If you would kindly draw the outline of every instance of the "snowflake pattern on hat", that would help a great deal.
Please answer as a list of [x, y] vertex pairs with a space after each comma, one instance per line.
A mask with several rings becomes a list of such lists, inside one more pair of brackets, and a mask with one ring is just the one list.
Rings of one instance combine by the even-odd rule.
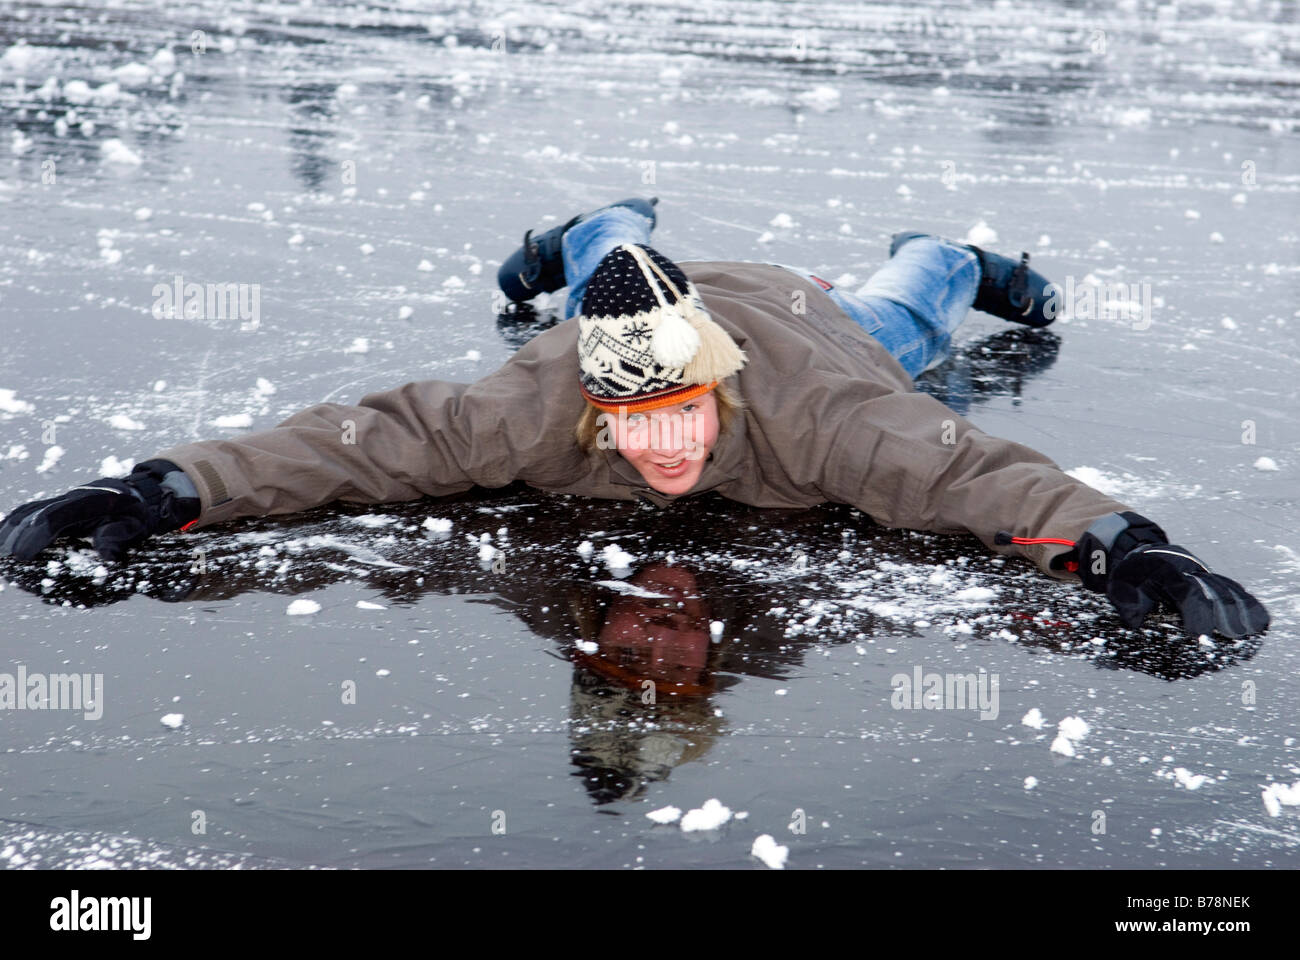
[[[684, 399], [712, 387], [716, 381], [739, 370], [745, 357], [726, 332], [712, 320], [693, 285], [677, 265], [646, 244], [622, 244], [605, 256], [590, 277], [580, 312], [578, 345], [582, 393], [598, 404], [671, 403], [679, 393]], [[709, 362], [703, 366], [694, 362], [703, 355]]]

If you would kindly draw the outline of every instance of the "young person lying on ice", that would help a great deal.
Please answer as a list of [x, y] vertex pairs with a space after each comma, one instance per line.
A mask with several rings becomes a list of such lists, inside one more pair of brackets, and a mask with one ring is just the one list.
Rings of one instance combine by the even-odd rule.
[[424, 380], [366, 396], [356, 406], [318, 403], [260, 434], [176, 446], [139, 465], [126, 480], [99, 479], [59, 497], [20, 506], [0, 524], [0, 553], [29, 561], [57, 536], [85, 536], [110, 561], [151, 533], [206, 527], [240, 517], [296, 513], [334, 500], [382, 504], [523, 481], [542, 490], [604, 498], [637, 499], [667, 507], [678, 497], [709, 491], [757, 507], [800, 508], [828, 501], [852, 504], [883, 525], [949, 533], [969, 531], [998, 553], [1027, 557], [1046, 574], [1105, 593], [1131, 628], [1163, 601], [1180, 614], [1187, 633], [1244, 637], [1267, 629], [1269, 614], [1240, 584], [1213, 572], [1154, 523], [1063, 472], [1051, 460], [1025, 446], [987, 435], [912, 384], [912, 378], [945, 358], [952, 334], [971, 307], [1035, 327], [1047, 325], [1047, 281], [1026, 264], [932, 235], [895, 234], [889, 260], [857, 298], [789, 265], [724, 261], [673, 263], [648, 246], [657, 202], [631, 199], [583, 215], [526, 242], [500, 269], [501, 288], [516, 302], [569, 285], [565, 321], [538, 335], [495, 372], [472, 384]]

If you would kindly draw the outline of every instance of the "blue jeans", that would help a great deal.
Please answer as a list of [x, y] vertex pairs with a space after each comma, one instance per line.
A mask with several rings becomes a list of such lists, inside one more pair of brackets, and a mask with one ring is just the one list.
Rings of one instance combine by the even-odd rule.
[[[847, 293], [800, 267], [775, 263], [818, 284], [837, 305], [875, 339], [914, 377], [947, 358], [953, 334], [975, 301], [981, 272], [974, 252], [939, 238], [917, 238], [906, 244], [854, 294]], [[579, 313], [589, 278], [605, 255], [621, 243], [650, 243], [651, 221], [627, 207], [613, 207], [598, 213], [568, 230], [562, 238], [562, 253], [569, 290], [565, 312], [566, 320]]]

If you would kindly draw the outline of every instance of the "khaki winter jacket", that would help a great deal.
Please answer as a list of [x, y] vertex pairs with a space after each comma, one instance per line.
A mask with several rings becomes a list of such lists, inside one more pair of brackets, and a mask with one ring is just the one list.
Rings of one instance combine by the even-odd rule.
[[[1026, 446], [988, 435], [914, 385], [897, 361], [816, 285], [776, 265], [744, 262], [680, 262], [712, 315], [747, 354], [747, 364], [735, 378], [747, 409], [717, 441], [690, 496], [708, 490], [757, 507], [805, 507], [828, 501], [851, 504], [885, 526], [951, 533], [970, 531], [997, 553], [1026, 556], [1050, 576], [1077, 581], [1077, 575], [1048, 568], [1051, 557], [1070, 549], [1060, 545], [993, 546], [994, 533], [1075, 540], [1099, 517], [1131, 508], [1066, 475], [1054, 462]], [[542, 490], [603, 498], [642, 499], [666, 508], [674, 498], [654, 491], [615, 449], [581, 453], [573, 429], [586, 404], [578, 390], [577, 321], [571, 318], [538, 335], [496, 371], [472, 384], [426, 380], [367, 395], [355, 406], [324, 402], [304, 409], [272, 429], [239, 438], [188, 443], [156, 454], [179, 465], [198, 487], [202, 508], [194, 529], [242, 517], [293, 513], [338, 500], [377, 504], [462, 492], [476, 485], [496, 489], [519, 479]]]

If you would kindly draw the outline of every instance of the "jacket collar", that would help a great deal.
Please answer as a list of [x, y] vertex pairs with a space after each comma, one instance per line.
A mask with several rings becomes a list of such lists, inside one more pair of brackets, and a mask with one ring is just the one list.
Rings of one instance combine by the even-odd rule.
[[746, 447], [746, 424], [744, 414], [739, 412], [733, 419], [728, 430], [720, 436], [712, 449], [696, 485], [686, 493], [678, 495], [668, 495], [651, 488], [635, 467], [615, 449], [603, 450], [609, 472], [609, 479], [612, 484], [630, 487], [639, 499], [645, 499], [663, 507], [675, 500], [704, 493], [741, 475]]

